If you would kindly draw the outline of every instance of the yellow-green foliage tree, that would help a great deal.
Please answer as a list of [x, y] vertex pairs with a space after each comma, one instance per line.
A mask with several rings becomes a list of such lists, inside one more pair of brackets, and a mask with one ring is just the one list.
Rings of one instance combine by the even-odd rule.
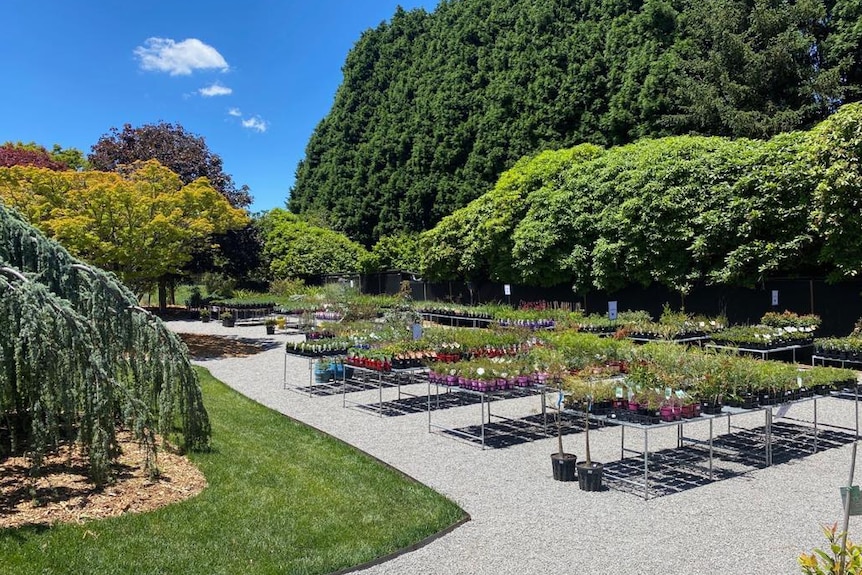
[[213, 235], [242, 227], [249, 220], [243, 210], [234, 207], [202, 177], [184, 186], [178, 176], [155, 160], [132, 164], [117, 172], [58, 172], [25, 166], [0, 168], [0, 200], [17, 209], [32, 223], [56, 239], [75, 255], [101, 268], [115, 272], [128, 286], [141, 289], [158, 281], [160, 286], [160, 305], [164, 306], [163, 280], [169, 274], [177, 274], [190, 259], [194, 250], [204, 247]]

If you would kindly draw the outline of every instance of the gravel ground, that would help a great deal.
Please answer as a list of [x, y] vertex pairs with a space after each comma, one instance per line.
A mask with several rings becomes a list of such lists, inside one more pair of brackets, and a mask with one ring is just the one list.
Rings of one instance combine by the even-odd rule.
[[[712, 574], [767, 575], [799, 573], [797, 555], [825, 545], [819, 526], [841, 521], [839, 485], [847, 483], [852, 438], [820, 436], [821, 446], [828, 439], [837, 439], [813, 455], [793, 451], [785, 458], [776, 450], [777, 465], [762, 469], [744, 462], [715, 460], [715, 472], [723, 478], [692, 487], [684, 481], [695, 478], [679, 467], [656, 485], [658, 496], [648, 500], [620, 483], [606, 479], [611, 488], [599, 493], [579, 491], [577, 484], [553, 481], [548, 456], [557, 449], [555, 436], [499, 448], [487, 448], [437, 432], [429, 433], [428, 410], [384, 418], [355, 405], [344, 408], [342, 393], [325, 396], [296, 391], [310, 381], [307, 361], [288, 355], [276, 344], [266, 351], [252, 356], [197, 361], [217, 378], [256, 401], [350, 443], [401, 470], [457, 502], [473, 519], [424, 547], [363, 571], [370, 574], [515, 574], [547, 572], [605, 574]], [[263, 326], [224, 328], [217, 322], [167, 322], [173, 331], [227, 335], [277, 344], [299, 337], [288, 335], [265, 336]], [[606, 463], [606, 471], [620, 472], [621, 427], [609, 427], [590, 431], [593, 459]], [[817, 421], [854, 427], [854, 402], [829, 398], [817, 402]], [[479, 406], [475, 404], [433, 411], [433, 424], [460, 428], [479, 424]], [[518, 418], [541, 415], [541, 400], [535, 396], [493, 403], [493, 413]], [[676, 426], [649, 433], [649, 451], [662, 450], [668, 461], [688, 451], [676, 449]], [[564, 436], [565, 449], [583, 458], [584, 433], [578, 432]], [[764, 414], [733, 417], [734, 426], [753, 429], [764, 425]], [[786, 416], [812, 420], [814, 401], [793, 406]], [[685, 425], [686, 435], [705, 440], [710, 436], [706, 421]], [[378, 391], [348, 393], [347, 398], [359, 404], [375, 404]], [[629, 428], [625, 435], [626, 448], [643, 449], [643, 433]], [[403, 389], [427, 398], [427, 385], [418, 384]], [[726, 418], [714, 422], [715, 435], [727, 432]], [[859, 517], [850, 523], [850, 537], [858, 539]], [[642, 478], [642, 459], [633, 462], [635, 477]], [[395, 400], [396, 389], [384, 389], [384, 401]], [[803, 447], [810, 450], [810, 436]]]

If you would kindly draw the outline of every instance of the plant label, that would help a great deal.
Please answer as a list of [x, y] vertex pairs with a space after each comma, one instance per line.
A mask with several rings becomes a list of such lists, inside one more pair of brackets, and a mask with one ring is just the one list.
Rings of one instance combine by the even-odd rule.
[[609, 320], [613, 321], [617, 321], [617, 301], [608, 301], [608, 316]]

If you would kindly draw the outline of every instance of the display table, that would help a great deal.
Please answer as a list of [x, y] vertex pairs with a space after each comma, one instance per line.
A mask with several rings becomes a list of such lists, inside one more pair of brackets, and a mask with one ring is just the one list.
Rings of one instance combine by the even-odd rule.
[[[733, 428], [731, 421], [732, 417], [762, 412], [764, 418], [763, 435], [763, 461], [766, 466], [773, 465], [773, 423], [775, 419], [784, 419], [811, 425], [812, 453], [818, 450], [818, 428], [825, 427], [854, 432], [857, 439], [859, 435], [859, 408], [857, 387], [855, 413], [855, 426], [851, 428], [818, 422], [817, 402], [830, 396], [814, 396], [776, 405], [746, 409], [724, 406], [719, 414], [702, 414], [695, 418], [651, 424], [642, 424], [615, 418], [609, 415], [589, 415], [589, 420], [606, 424], [616, 424], [620, 429], [620, 460], [625, 459], [627, 453], [643, 458], [643, 480], [612, 475], [605, 465], [605, 474], [610, 478], [643, 489], [643, 499], [650, 499], [650, 473], [649, 468], [650, 454], [649, 432], [673, 427], [677, 427], [677, 447], [694, 446], [705, 448], [708, 454], [708, 479], [713, 480], [713, 460], [715, 453], [714, 441], [716, 430], [716, 423], [723, 419], [727, 421], [727, 433], [730, 434]], [[813, 420], [802, 420], [787, 416], [787, 412], [793, 405], [803, 403], [813, 401]], [[701, 440], [685, 435], [686, 427], [692, 425], [708, 425], [708, 440]], [[631, 449], [626, 444], [626, 431], [643, 433], [643, 449]], [[584, 419], [585, 413], [564, 408], [563, 413]]]
[[469, 327], [486, 327], [492, 323], [496, 323], [496, 319], [490, 318], [474, 317], [449, 314], [443, 314], [431, 312], [419, 312], [420, 318], [442, 325], [446, 325], [455, 327], [463, 325]]
[[[286, 351], [285, 353], [283, 371], [283, 388], [306, 393], [313, 396], [313, 391], [322, 387], [329, 387], [339, 383], [336, 378], [326, 382], [315, 382], [314, 363], [321, 361], [323, 362], [340, 361], [344, 360], [341, 355], [313, 355], [297, 354]], [[288, 382], [288, 358], [290, 357], [304, 360], [307, 362], [308, 376], [308, 385], [294, 384]]]
[[772, 353], [791, 351], [793, 363], [796, 363], [796, 351], [804, 348], [813, 347], [813, 343], [809, 343], [807, 344], [797, 344], [767, 349], [760, 349], [731, 346], [715, 344], [707, 344], [703, 347], [710, 349], [716, 349], [729, 350], [746, 353], [759, 354], [761, 355], [761, 359], [768, 359], [769, 354]]
[[696, 344], [701, 347], [703, 347], [704, 343], [710, 340], [710, 336], [695, 336], [680, 338], [665, 339], [659, 338], [653, 338], [633, 336], [628, 336], [627, 339], [639, 343], [647, 343], [657, 341], [665, 341], [682, 344]]
[[854, 360], [840, 359], [832, 357], [828, 357], [814, 354], [816, 355], [812, 355], [812, 361], [811, 363], [813, 367], [816, 361], [820, 361], [821, 365], [825, 365], [825, 362], [836, 362], [840, 363], [842, 369], [847, 364], [851, 364], [862, 365], [862, 360]]
[[[428, 425], [429, 433], [435, 429], [474, 440], [479, 439], [482, 449], [484, 449], [486, 436], [485, 431], [486, 420], [489, 425], [493, 417], [502, 420], [513, 420], [501, 415], [492, 415], [490, 407], [493, 400], [521, 398], [539, 395], [541, 404], [542, 426], [543, 433], [547, 434], [547, 420], [546, 397], [547, 387], [543, 385], [533, 385], [525, 387], [515, 387], [504, 390], [486, 391], [480, 391], [433, 382], [428, 378]], [[461, 394], [480, 398], [480, 434], [477, 436], [456, 428], [452, 428], [432, 423], [432, 414], [436, 402], [436, 408], [439, 409], [440, 387], [447, 393]], [[432, 396], [432, 385], [436, 390]]]
[[[377, 402], [375, 406], [378, 415], [382, 417], [384, 413], [383, 387], [395, 387], [397, 391], [397, 397], [400, 401], [402, 396], [417, 397], [421, 396], [403, 391], [402, 386], [410, 385], [424, 382], [429, 371], [427, 367], [419, 367], [384, 371], [345, 364], [345, 375], [342, 384], [343, 408], [350, 405], [368, 407], [369, 405], [348, 398], [348, 389], [353, 387], [352, 391], [365, 390], [370, 387], [377, 390]], [[352, 375], [347, 377], [348, 370], [352, 370]]]

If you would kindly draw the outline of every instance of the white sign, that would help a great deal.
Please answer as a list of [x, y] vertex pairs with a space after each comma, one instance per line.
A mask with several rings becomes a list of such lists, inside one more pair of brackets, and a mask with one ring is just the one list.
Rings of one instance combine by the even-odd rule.
[[777, 290], [772, 290], [772, 305], [774, 306], [778, 306], [778, 297], [779, 291]]
[[504, 295], [509, 296], [511, 295], [511, 285], [509, 284], [504, 284]]
[[608, 301], [608, 316], [611, 321], [617, 321], [617, 301]]

